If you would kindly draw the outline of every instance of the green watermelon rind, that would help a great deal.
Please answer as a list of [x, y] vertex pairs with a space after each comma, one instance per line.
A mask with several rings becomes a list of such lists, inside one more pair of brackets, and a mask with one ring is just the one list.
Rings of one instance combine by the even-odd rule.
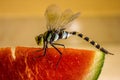
[[99, 51], [96, 51], [95, 54], [95, 58], [93, 63], [90, 69], [88, 74], [85, 78], [85, 80], [98, 80], [100, 74], [102, 70], [103, 64], [104, 66], [105, 54]]

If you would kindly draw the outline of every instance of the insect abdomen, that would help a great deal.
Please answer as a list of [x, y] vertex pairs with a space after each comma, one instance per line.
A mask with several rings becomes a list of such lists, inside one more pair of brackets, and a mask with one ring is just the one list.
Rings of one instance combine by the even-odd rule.
[[48, 32], [46, 38], [47, 36], [47, 41], [49, 42], [53, 42], [58, 40], [61, 39], [66, 39], [72, 34], [70, 34], [66, 31], [61, 31], [59, 32], [55, 31], [51, 31], [53, 32]]
[[61, 31], [59, 34], [59, 39], [67, 39], [68, 35], [68, 32], [64, 31]]
[[76, 35], [82, 38], [86, 41], [90, 43], [90, 44], [94, 46], [101, 51], [107, 54], [109, 54], [113, 55], [113, 54], [109, 52], [105, 49], [99, 45], [99, 44], [92, 40], [88, 37], [83, 35], [82, 33], [74, 32], [70, 32], [70, 34], [75, 35]]

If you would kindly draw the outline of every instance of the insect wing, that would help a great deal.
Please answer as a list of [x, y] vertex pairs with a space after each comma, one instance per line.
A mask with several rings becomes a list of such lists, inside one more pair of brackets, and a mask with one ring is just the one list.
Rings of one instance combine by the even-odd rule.
[[59, 29], [65, 29], [68, 25], [70, 23], [79, 16], [79, 13], [73, 14], [73, 12], [69, 9], [68, 9], [64, 11], [61, 15], [56, 25], [56, 28]]
[[74, 13], [69, 9], [65, 10], [62, 14], [60, 8], [55, 5], [50, 5], [46, 10], [45, 15], [47, 23], [47, 25], [46, 25], [48, 30], [54, 30], [52, 29], [59, 30], [63, 30], [67, 27], [70, 22], [71, 22], [79, 16], [79, 13], [72, 14]]
[[49, 8], [46, 9], [45, 15], [47, 23], [47, 25], [46, 25], [48, 30], [50, 30], [54, 28], [57, 23], [58, 20], [61, 14], [60, 12], [60, 8], [55, 5], [51, 5], [47, 7]]

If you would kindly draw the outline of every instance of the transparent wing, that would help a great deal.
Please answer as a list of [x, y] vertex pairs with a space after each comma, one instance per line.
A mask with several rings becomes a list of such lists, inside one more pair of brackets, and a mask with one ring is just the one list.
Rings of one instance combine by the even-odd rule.
[[61, 12], [59, 7], [58, 7], [55, 5], [51, 5], [47, 7], [49, 8], [46, 9], [45, 15], [47, 23], [46, 25], [48, 30], [50, 30], [54, 28], [55, 28], [55, 26], [57, 22], [58, 21], [61, 14], [60, 12]]
[[47, 21], [47, 25], [46, 25], [48, 30], [56, 29], [57, 30], [61, 29], [65, 29], [67, 25], [79, 16], [79, 13], [72, 14], [74, 13], [69, 9], [66, 10], [62, 13], [61, 14], [60, 8], [55, 5], [53, 5], [49, 6], [46, 10], [45, 15]]
[[68, 9], [64, 11], [59, 18], [58, 23], [56, 25], [56, 29], [64, 29], [69, 26], [67, 25], [69, 24], [75, 19], [79, 16], [79, 13], [72, 14], [74, 13], [69, 9]]

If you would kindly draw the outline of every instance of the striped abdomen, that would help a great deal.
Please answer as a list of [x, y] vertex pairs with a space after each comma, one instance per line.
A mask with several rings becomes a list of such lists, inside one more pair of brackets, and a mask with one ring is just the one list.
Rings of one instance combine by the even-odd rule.
[[82, 33], [74, 32], [70, 32], [70, 34], [75, 35], [76, 35], [82, 38], [86, 41], [90, 43], [90, 44], [94, 46], [101, 51], [107, 54], [109, 54], [113, 55], [113, 54], [109, 52], [105, 49], [99, 45], [99, 44], [92, 40], [88, 37], [83, 35]]

